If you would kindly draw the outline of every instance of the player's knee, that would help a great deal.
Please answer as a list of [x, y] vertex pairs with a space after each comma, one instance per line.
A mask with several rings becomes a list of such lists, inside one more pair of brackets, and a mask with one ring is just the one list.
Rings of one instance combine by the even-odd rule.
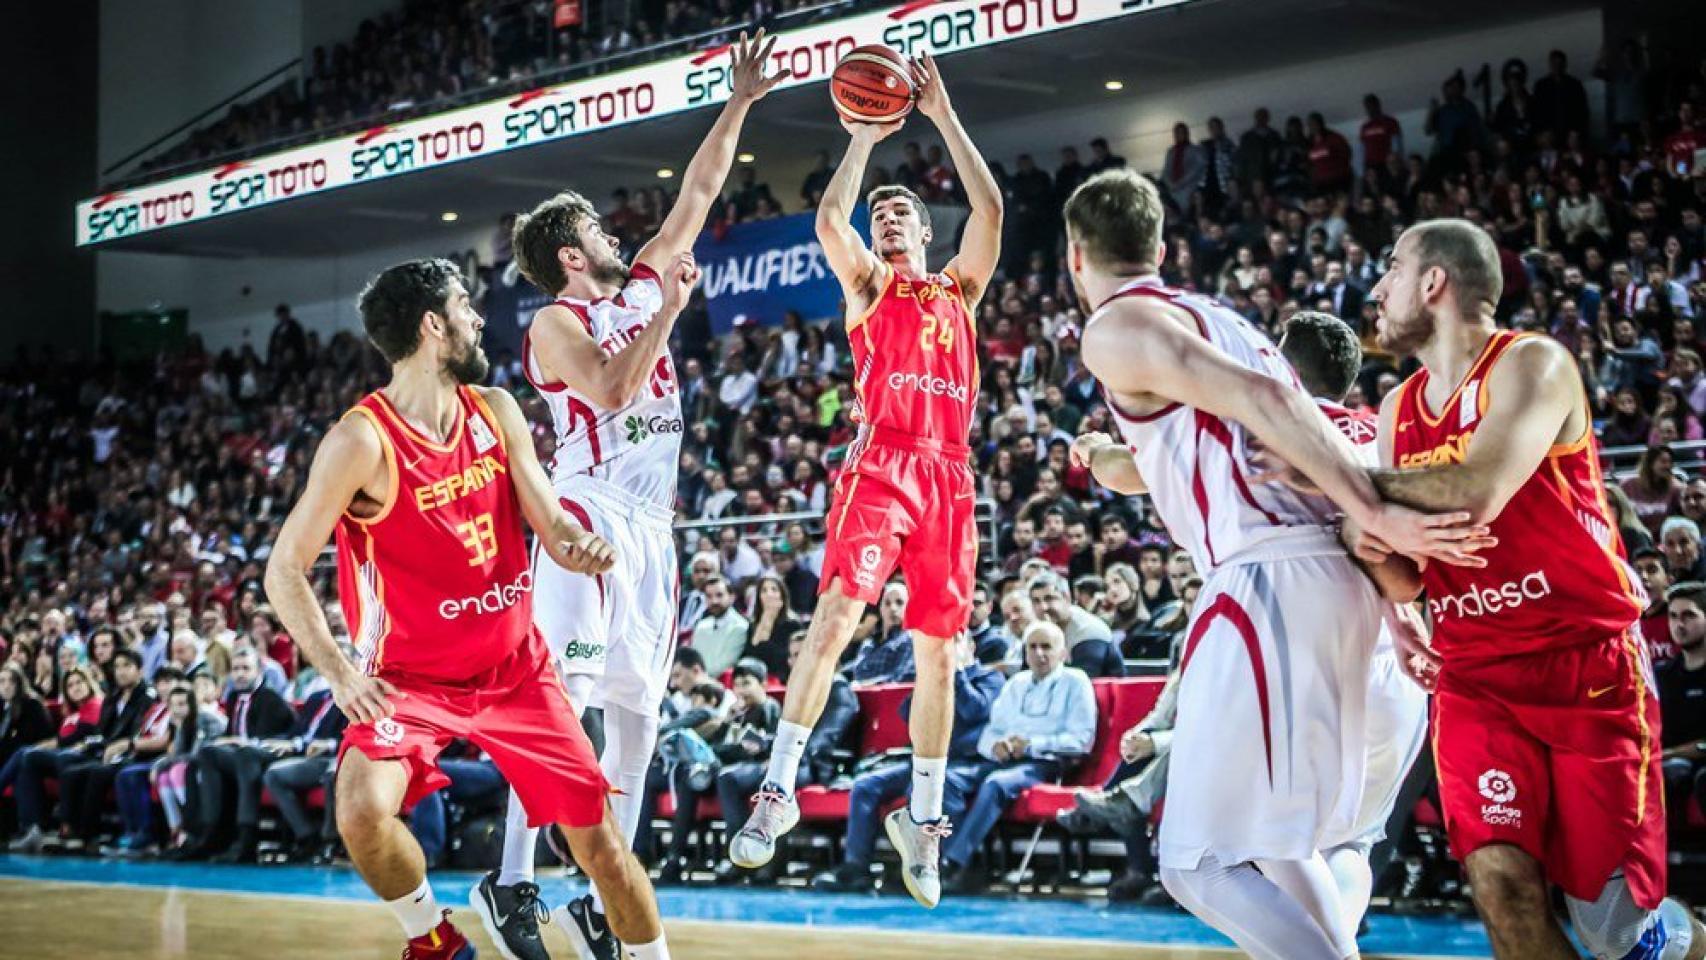
[[1565, 897], [1572, 926], [1583, 945], [1596, 960], [1679, 960], [1687, 955], [1692, 940], [1693, 922], [1687, 911], [1675, 901], [1666, 900], [1654, 911], [1644, 910], [1634, 904], [1623, 877], [1617, 876], [1607, 883], [1597, 900], [1591, 902]]
[[1514, 848], [1490, 847], [1474, 852], [1466, 864], [1473, 890], [1474, 899], [1489, 924], [1498, 926], [1531, 922], [1534, 917], [1551, 915], [1545, 884], [1536, 864], [1530, 857]]
[[1163, 888], [1175, 901], [1188, 909], [1195, 910], [1199, 908], [1202, 902], [1194, 876], [1198, 872], [1163, 866], [1159, 871], [1159, 878]]
[[617, 874], [628, 854], [626, 846], [620, 834], [607, 819], [597, 827], [572, 831], [572, 852], [577, 864], [592, 878], [608, 877]]

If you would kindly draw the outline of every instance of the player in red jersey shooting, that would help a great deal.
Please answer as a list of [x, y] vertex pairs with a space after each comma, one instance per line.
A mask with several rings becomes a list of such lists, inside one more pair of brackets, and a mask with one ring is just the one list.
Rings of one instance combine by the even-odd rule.
[[[525, 520], [552, 561], [579, 574], [601, 574], [613, 564], [610, 546], [572, 520], [559, 504], [534, 452], [531, 433], [516, 401], [504, 390], [474, 386], [488, 371], [478, 338], [485, 323], [473, 309], [457, 268], [444, 260], [420, 260], [386, 269], [364, 290], [359, 304], [368, 337], [393, 365], [390, 383], [361, 400], [321, 441], [304, 492], [282, 527], [266, 571], [267, 595], [305, 655], [328, 680], [337, 704], [351, 720], [339, 759], [336, 812], [339, 831], [358, 870], [399, 919], [409, 940], [405, 958], [465, 960], [475, 951], [439, 910], [427, 881], [421, 848], [396, 815], [447, 782], [435, 759], [450, 740], [465, 737], [488, 753], [523, 801], [533, 822], [561, 825], [578, 862], [605, 894], [611, 927], [636, 960], [667, 960], [667, 951], [650, 882], [631, 854], [606, 801], [608, 786], [532, 618], [532, 575], [522, 529]], [[352, 662], [336, 646], [306, 575], [334, 530], [337, 538], [341, 598], [361, 662]], [[669, 267], [665, 310], [680, 310], [696, 271], [684, 258]]]
[[978, 546], [972, 512], [975, 485], [967, 440], [979, 387], [974, 309], [998, 263], [1003, 210], [999, 187], [953, 110], [935, 63], [927, 56], [913, 65], [920, 111], [937, 126], [964, 181], [971, 207], [958, 254], [941, 273], [929, 273], [925, 254], [932, 235], [928, 211], [919, 197], [901, 186], [880, 187], [870, 193], [872, 242], [867, 247], [849, 222], [873, 147], [902, 126], [842, 122], [853, 138], [817, 212], [817, 234], [844, 293], [862, 423], [826, 518], [828, 543], [819, 602], [793, 673], [768, 772], [753, 815], [730, 843], [730, 860], [749, 869], [770, 862], [778, 838], [798, 823], [799, 811], [793, 795], [798, 766], [812, 727], [824, 708], [833, 674], [866, 606], [876, 601], [896, 564], [914, 586], [903, 624], [911, 631], [918, 679], [909, 721], [914, 753], [910, 806], [889, 816], [885, 829], [903, 859], [903, 879], [917, 901], [932, 908], [940, 897], [939, 843], [949, 830], [941, 803], [953, 715], [954, 679], [951, 638], [967, 627]]
[[1424, 364], [1382, 404], [1379, 435], [1384, 465], [1373, 477], [1383, 496], [1423, 509], [1468, 509], [1496, 540], [1477, 568], [1429, 564], [1413, 586], [1426, 591], [1434, 629], [1431, 645], [1414, 633], [1397, 638], [1415, 677], [1435, 692], [1434, 732], [1442, 801], [1453, 852], [1466, 866], [1476, 901], [1499, 959], [1577, 957], [1551, 912], [1547, 882], [1561, 886], [1578, 938], [1602, 960], [1680, 960], [1706, 957], [1706, 932], [1680, 905], [1666, 899], [1666, 853], [1657, 701], [1636, 622], [1645, 605], [1606, 501], [1590, 410], [1572, 355], [1550, 337], [1513, 334], [1494, 323], [1503, 282], [1496, 247], [1481, 228], [1462, 220], [1436, 220], [1414, 225], [1398, 240], [1388, 272], [1373, 290], [1381, 347]]

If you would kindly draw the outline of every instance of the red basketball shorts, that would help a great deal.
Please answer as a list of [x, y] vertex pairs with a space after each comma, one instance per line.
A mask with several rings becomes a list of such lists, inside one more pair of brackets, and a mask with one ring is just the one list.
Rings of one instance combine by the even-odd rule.
[[975, 483], [967, 447], [876, 429], [870, 444], [857, 454], [837, 480], [834, 499], [826, 518], [826, 549], [820, 592], [839, 579], [843, 593], [866, 603], [878, 602], [882, 589], [897, 564], [906, 579], [910, 595], [903, 626], [928, 636], [951, 637], [968, 627], [977, 555], [977, 538], [973, 513]]
[[355, 748], [373, 760], [402, 760], [410, 776], [404, 810], [450, 782], [437, 766], [437, 756], [452, 739], [465, 738], [487, 753], [518, 795], [532, 827], [553, 823], [574, 827], [594, 826], [603, 820], [608, 787], [592, 747], [576, 717], [563, 684], [542, 642], [536, 635], [500, 665], [462, 684], [440, 684], [403, 676], [382, 676], [396, 687], [393, 716], [374, 723], [348, 726], [339, 753]]
[[1631, 632], [1598, 643], [1485, 661], [1448, 662], [1442, 670], [1434, 700], [1434, 733], [1443, 811], [1453, 853], [1460, 861], [1485, 845], [1504, 843], [1519, 847], [1542, 864], [1549, 880], [1577, 899], [1594, 901], [1613, 872], [1622, 867], [1637, 905], [1652, 910], [1663, 899], [1666, 886], [1666, 825], [1660, 764], [1659, 707], [1638, 636]]

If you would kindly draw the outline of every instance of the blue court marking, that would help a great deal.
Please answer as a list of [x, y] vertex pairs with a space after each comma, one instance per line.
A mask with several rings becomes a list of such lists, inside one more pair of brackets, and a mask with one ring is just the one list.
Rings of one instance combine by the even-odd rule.
[[[1092, 904], [1072, 899], [953, 897], [929, 912], [898, 896], [828, 894], [806, 890], [702, 887], [664, 887], [657, 892], [665, 919], [732, 922], [967, 935], [1048, 937], [1160, 946], [1230, 947], [1231, 943], [1193, 917], [1178, 911]], [[29, 857], [0, 854], [0, 878], [141, 886], [372, 902], [373, 896], [356, 873], [347, 867], [292, 867], [212, 866], [199, 864], [108, 862], [70, 857]], [[1455, 919], [1376, 916], [1370, 917], [1371, 933], [1359, 942], [1367, 953], [1427, 957], [1490, 957], [1490, 946], [1479, 923]], [[480, 874], [440, 871], [430, 877], [439, 900], [447, 906], [463, 906]], [[558, 879], [545, 870], [541, 876], [546, 902], [561, 903], [565, 891], [582, 892], [585, 883]]]

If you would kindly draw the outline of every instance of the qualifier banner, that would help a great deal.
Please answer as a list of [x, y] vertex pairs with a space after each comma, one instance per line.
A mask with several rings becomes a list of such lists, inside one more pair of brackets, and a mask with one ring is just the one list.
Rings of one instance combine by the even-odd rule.
[[[173, 227], [251, 208], [722, 103], [732, 94], [728, 46], [722, 46], [662, 61], [372, 129], [355, 134], [80, 201], [76, 208], [76, 242], [80, 247]], [[908, 57], [926, 52], [938, 56], [1187, 4], [1195, 0], [916, 0], [911, 3], [780, 33], [770, 66], [794, 72], [783, 88], [825, 81], [842, 55], [858, 45], [881, 42]]]
[[[700, 285], [710, 316], [714, 335], [729, 333], [739, 323], [779, 326], [785, 313], [793, 309], [807, 322], [838, 316], [841, 293], [839, 283], [828, 265], [815, 232], [815, 213], [800, 214], [732, 226], [717, 236], [715, 231], [703, 231], [694, 245], [694, 256], [703, 273]], [[856, 207], [851, 222], [864, 241], [869, 244], [869, 210], [862, 204]]]

